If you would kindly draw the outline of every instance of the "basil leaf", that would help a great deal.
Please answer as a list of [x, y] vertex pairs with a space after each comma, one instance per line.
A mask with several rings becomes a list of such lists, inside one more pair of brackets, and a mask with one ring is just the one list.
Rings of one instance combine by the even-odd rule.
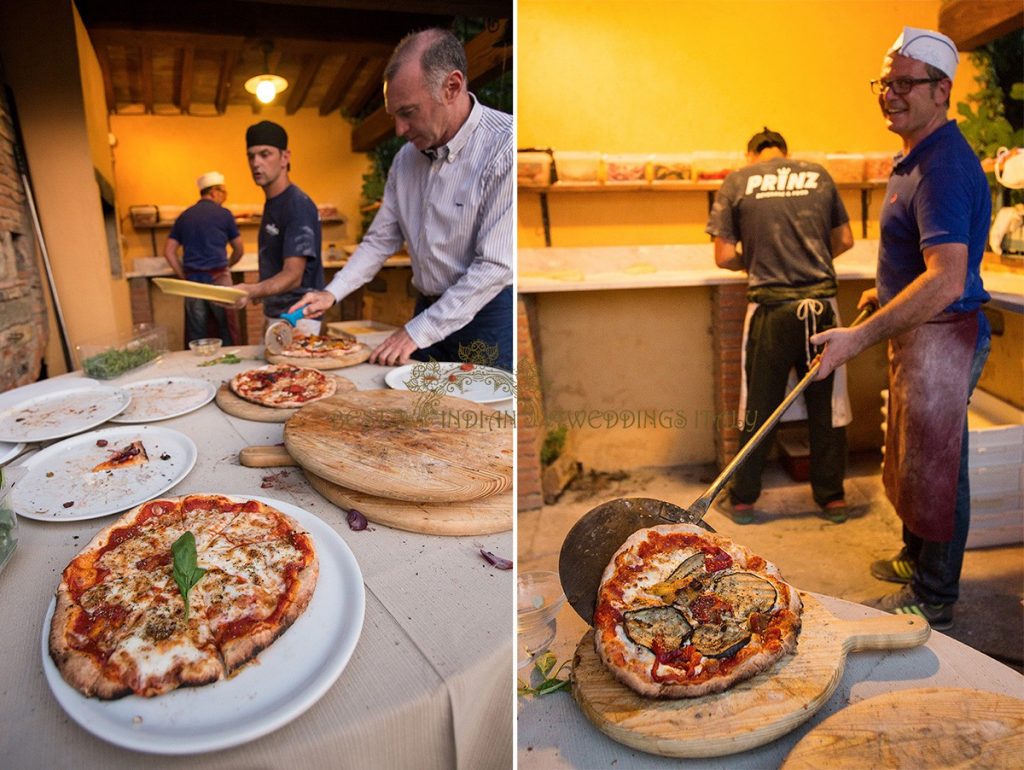
[[206, 572], [204, 568], [199, 568], [197, 564], [197, 554], [194, 534], [187, 531], [173, 543], [171, 548], [173, 556], [173, 576], [183, 599], [185, 611], [184, 618], [187, 622], [189, 614], [189, 602], [188, 595], [192, 587], [196, 585]]

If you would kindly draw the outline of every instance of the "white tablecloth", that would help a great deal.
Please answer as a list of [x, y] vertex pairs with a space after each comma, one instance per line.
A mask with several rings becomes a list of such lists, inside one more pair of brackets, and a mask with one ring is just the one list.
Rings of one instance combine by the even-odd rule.
[[[199, 447], [199, 459], [191, 473], [166, 494], [205, 492], [273, 497], [295, 505], [322, 518], [348, 543], [362, 571], [366, 593], [365, 623], [355, 653], [337, 681], [319, 702], [289, 724], [246, 745], [188, 758], [191, 768], [507, 768], [512, 766], [512, 611], [513, 573], [494, 569], [478, 554], [481, 548], [512, 558], [512, 533], [472, 537], [444, 537], [415, 534], [373, 524], [362, 533], [349, 530], [344, 513], [312, 490], [296, 467], [269, 488], [260, 488], [263, 478], [279, 470], [240, 467], [237, 452], [246, 445], [281, 443], [284, 425], [250, 422], [225, 415], [212, 401], [197, 411], [155, 424], [186, 433]], [[64, 567], [97, 531], [115, 520], [110, 516], [85, 521], [52, 523], [20, 518], [20, 546], [0, 576], [0, 768], [147, 768], [182, 767], [182, 758], [144, 755], [108, 744], [82, 729], [63, 712], [44, 680], [40, 650], [43, 618]], [[265, 363], [252, 360], [261, 348], [247, 347], [239, 353], [251, 359], [235, 365], [196, 366], [202, 359], [189, 352], [173, 353], [154, 364], [107, 382], [113, 385], [165, 376], [191, 376], [219, 384], [239, 371]], [[365, 364], [340, 371], [362, 390], [383, 388], [386, 368]]]
[[[705, 770], [763, 770], [780, 767], [794, 745], [816, 725], [849, 704], [896, 690], [939, 687], [977, 689], [1024, 698], [1024, 676], [999, 662], [943, 634], [933, 631], [926, 644], [918, 648], [888, 651], [860, 651], [847, 655], [844, 674], [832, 696], [813, 717], [790, 733], [766, 745], [737, 754], [709, 759], [675, 759], [644, 753], [613, 741], [591, 724], [566, 689], [543, 696], [519, 698], [517, 719], [518, 733], [518, 770], [551, 770], [563, 768], [627, 770], [631, 768], [681, 768]], [[570, 659], [587, 626], [566, 603], [559, 614], [556, 638], [551, 647], [559, 661]], [[836, 598], [814, 594], [831, 613], [842, 619], [852, 620], [883, 614], [877, 610]]]

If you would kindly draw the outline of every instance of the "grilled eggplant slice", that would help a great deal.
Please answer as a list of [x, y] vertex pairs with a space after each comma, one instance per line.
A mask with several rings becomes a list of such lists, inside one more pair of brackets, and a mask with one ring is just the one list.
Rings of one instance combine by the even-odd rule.
[[680, 592], [687, 594], [682, 603], [686, 604], [703, 589], [699, 588], [691, 597], [687, 587], [697, 574], [703, 570], [705, 559], [703, 552], [698, 552], [686, 558], [665, 580], [648, 587], [647, 592], [659, 597], [667, 604], [679, 603], [679, 596]]
[[704, 657], [717, 658], [731, 657], [750, 641], [751, 634], [746, 623], [726, 622], [719, 624], [706, 624], [697, 626], [694, 630], [691, 639], [693, 645]]
[[692, 632], [692, 628], [680, 611], [672, 607], [653, 607], [624, 612], [624, 625], [627, 636], [634, 642], [653, 651], [656, 645], [661, 650], [674, 650], [679, 648]]
[[757, 575], [746, 572], [734, 572], [723, 574], [715, 580], [713, 590], [720, 597], [732, 605], [734, 615], [739, 619], [745, 619], [755, 612], [768, 613], [774, 608], [778, 595], [775, 586], [769, 581]]

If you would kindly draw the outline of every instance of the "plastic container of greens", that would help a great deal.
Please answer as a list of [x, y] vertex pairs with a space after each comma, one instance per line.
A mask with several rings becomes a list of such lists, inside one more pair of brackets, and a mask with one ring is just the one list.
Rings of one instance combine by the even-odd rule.
[[112, 335], [81, 343], [76, 348], [78, 361], [86, 376], [102, 380], [113, 379], [156, 361], [168, 351], [167, 332], [163, 327], [146, 324], [138, 324], [128, 333]]

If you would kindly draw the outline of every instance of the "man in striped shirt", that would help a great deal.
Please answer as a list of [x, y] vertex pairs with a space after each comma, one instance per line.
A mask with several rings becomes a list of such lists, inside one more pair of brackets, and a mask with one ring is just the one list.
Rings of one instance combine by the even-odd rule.
[[414, 317], [373, 351], [370, 362], [388, 365], [406, 364], [411, 359], [484, 363], [512, 370], [513, 147], [512, 116], [483, 106], [467, 89], [466, 56], [460, 41], [449, 31], [433, 29], [409, 35], [398, 44], [384, 72], [385, 109], [394, 118], [396, 134], [409, 140], [393, 159], [381, 206], [368, 232], [348, 262], [323, 291], [309, 292], [290, 309], [306, 307], [306, 316], [315, 317], [371, 280], [387, 258], [406, 244], [411, 260], [414, 287], [419, 291]]

